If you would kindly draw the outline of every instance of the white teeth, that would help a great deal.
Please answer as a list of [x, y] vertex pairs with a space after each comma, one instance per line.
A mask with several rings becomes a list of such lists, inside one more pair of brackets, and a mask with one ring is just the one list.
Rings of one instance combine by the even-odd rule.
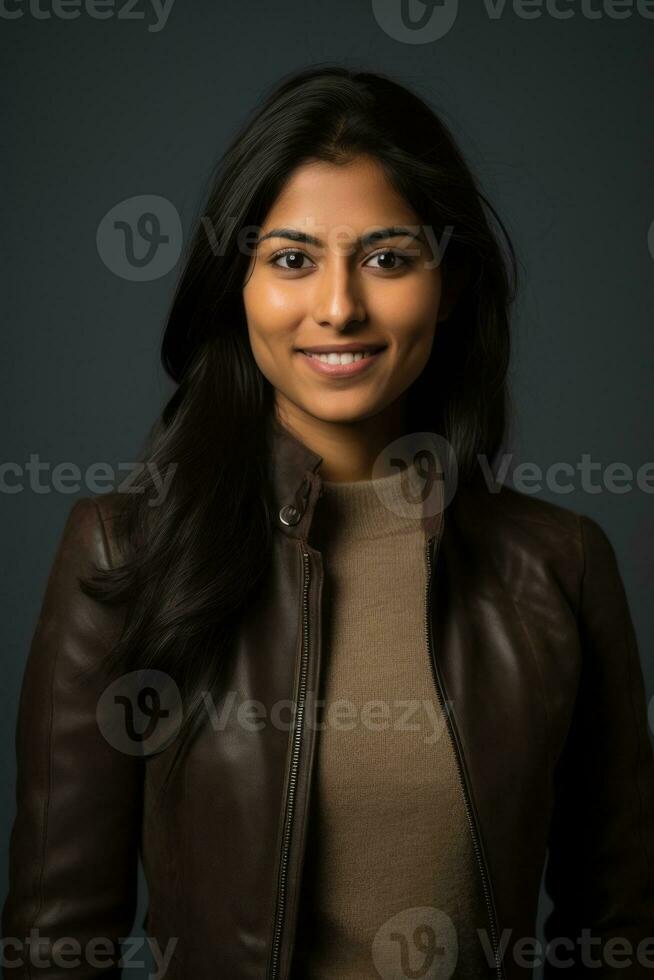
[[305, 352], [307, 356], [316, 358], [320, 360], [324, 363], [333, 364], [347, 364], [369, 357], [371, 353], [365, 352], [347, 352], [340, 354], [333, 352], [321, 354], [313, 354]]

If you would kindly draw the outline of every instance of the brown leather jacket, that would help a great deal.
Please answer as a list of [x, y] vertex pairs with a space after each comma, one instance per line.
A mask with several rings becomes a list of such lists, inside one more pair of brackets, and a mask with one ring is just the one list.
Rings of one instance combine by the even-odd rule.
[[[264, 719], [273, 719], [276, 704], [297, 704], [297, 724], [246, 724], [235, 708], [204, 727], [160, 810], [154, 800], [170, 759], [169, 748], [141, 758], [112, 743], [100, 729], [97, 708], [103, 686], [88, 672], [118, 634], [120, 614], [82, 595], [76, 581], [92, 562], [113, 563], [112, 496], [80, 499], [72, 507], [51, 573], [24, 676], [17, 733], [17, 811], [11, 841], [10, 891], [2, 912], [6, 962], [26, 964], [4, 969], [11, 978], [120, 976], [104, 946], [87, 946], [94, 937], [115, 943], [130, 935], [135, 914], [138, 856], [142, 858], [150, 898], [145, 932], [158, 941], [162, 958], [171, 938], [177, 939], [164, 975], [181, 980], [284, 980], [288, 978], [297, 920], [311, 774], [318, 734], [311, 722], [321, 665], [322, 556], [307, 541], [320, 486], [319, 457], [286, 431], [277, 429], [274, 473], [278, 512], [273, 571], [260, 600], [242, 623], [225, 690], [265, 705]], [[546, 939], [558, 939], [557, 957], [577, 965], [567, 976], [654, 978], [654, 909], [654, 761], [647, 723], [643, 677], [629, 609], [613, 548], [595, 520], [505, 487], [494, 494], [481, 482], [460, 488], [442, 514], [424, 518], [428, 587], [425, 606], [425, 647], [433, 668], [435, 696], [448, 705], [448, 732], [456, 751], [472, 839], [487, 905], [489, 941], [505, 955], [486, 975], [509, 979], [531, 975], [529, 956], [516, 953], [516, 939], [534, 936], [540, 883], [549, 849], [545, 886], [554, 906], [546, 925]], [[31, 928], [38, 929], [48, 959], [47, 941], [73, 936], [82, 947], [81, 966], [31, 966], [21, 947]], [[608, 939], [621, 936], [634, 952], [627, 968], [589, 967], [582, 956], [582, 929], [590, 930], [593, 957], [603, 956]], [[548, 963], [545, 976], [562, 975]]]

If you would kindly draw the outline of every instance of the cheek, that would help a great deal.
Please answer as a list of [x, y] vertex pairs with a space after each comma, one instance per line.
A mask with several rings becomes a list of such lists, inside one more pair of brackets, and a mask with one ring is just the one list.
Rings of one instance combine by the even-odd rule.
[[277, 283], [252, 280], [243, 291], [244, 306], [252, 344], [267, 347], [273, 349], [278, 344], [290, 345], [293, 332], [303, 316], [303, 308], [299, 290], [290, 290]]
[[426, 331], [431, 336], [437, 320], [441, 298], [441, 280], [439, 270], [425, 270], [424, 274], [406, 277], [393, 283], [393, 288], [380, 293], [376, 307], [376, 314], [380, 322], [387, 323], [391, 331], [397, 330], [398, 334], [405, 335], [413, 341]]
[[407, 302], [396, 308], [386, 307], [384, 314], [388, 327], [388, 333], [394, 337], [398, 350], [403, 352], [407, 355], [414, 355], [418, 358], [428, 355], [432, 345], [434, 337], [438, 312], [438, 302], [426, 303], [416, 302], [415, 297], [407, 297]]
[[282, 389], [290, 376], [289, 367], [296, 327], [299, 320], [290, 308], [292, 304], [281, 295], [282, 291], [274, 288], [264, 288], [259, 284], [250, 282], [243, 292], [243, 300], [252, 355], [259, 369], [274, 388]]

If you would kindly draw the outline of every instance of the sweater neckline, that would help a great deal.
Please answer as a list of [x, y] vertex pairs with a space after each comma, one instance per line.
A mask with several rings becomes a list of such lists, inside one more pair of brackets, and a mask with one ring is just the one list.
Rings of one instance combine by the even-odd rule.
[[337, 533], [348, 537], [369, 539], [397, 534], [406, 534], [422, 532], [422, 495], [424, 481], [412, 463], [402, 470], [377, 478], [358, 481], [322, 481], [322, 493], [318, 501], [314, 518], [316, 529], [329, 534]]

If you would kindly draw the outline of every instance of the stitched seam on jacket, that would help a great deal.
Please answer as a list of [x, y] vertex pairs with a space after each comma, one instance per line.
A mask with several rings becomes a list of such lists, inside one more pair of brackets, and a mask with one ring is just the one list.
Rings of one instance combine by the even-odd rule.
[[[625, 641], [625, 648], [629, 651], [627, 683], [628, 692], [627, 696], [631, 707], [631, 718], [635, 731], [637, 750], [634, 766], [634, 780], [638, 805], [638, 831], [641, 844], [641, 849], [646, 859], [646, 871], [645, 886], [652, 882], [651, 867], [651, 860], [643, 831], [644, 819], [644, 806], [639, 777], [641, 770], [641, 760], [643, 759], [641, 733], [641, 728], [639, 722], [639, 713], [636, 708], [633, 695], [633, 688], [634, 674], [633, 669], [634, 663], [633, 658], [637, 653], [627, 626], [625, 601], [621, 600], [622, 620], [622, 628]], [[582, 514], [580, 521], [582, 529], [582, 540], [584, 523]], [[654, 908], [651, 908], [652, 915], [654, 919]]]
[[[46, 862], [48, 827], [48, 817], [52, 783], [52, 764], [53, 754], [52, 750], [53, 738], [54, 706], [54, 680], [59, 651], [58, 647], [52, 664], [49, 682], [50, 695], [49, 699], [50, 715], [48, 724], [47, 747], [47, 785], [42, 814], [43, 825], [41, 836], [41, 856], [40, 867], [38, 871], [37, 884], [38, 903], [33, 915], [29, 930], [36, 928], [43, 905], [43, 880]], [[29, 960], [26, 964], [26, 974], [29, 980], [33, 977]]]
[[114, 568], [114, 563], [111, 556], [112, 553], [110, 548], [103, 516], [100, 507], [95, 499], [91, 498], [97, 515], [102, 539], [105, 562], [110, 568]]
[[586, 557], [586, 549], [584, 543], [584, 535], [581, 515], [577, 514], [578, 536], [579, 539], [578, 544], [581, 550], [582, 565], [579, 584], [579, 588], [575, 611], [575, 617], [578, 623], [580, 616], [583, 592], [586, 576], [586, 570], [587, 566]]
[[[43, 879], [45, 870], [48, 834], [48, 818], [53, 778], [52, 772], [53, 764], [53, 733], [55, 712], [54, 707], [54, 685], [57, 665], [59, 658], [59, 644], [57, 644], [51, 667], [49, 682], [49, 705], [50, 713], [48, 725], [47, 746], [47, 786], [43, 808], [43, 826], [41, 836], [41, 861], [37, 881], [38, 903], [31, 921], [30, 929], [36, 928], [37, 922], [43, 907]], [[26, 965], [26, 973], [29, 980], [33, 977], [29, 961]], [[69, 520], [76, 505], [75, 504], [69, 515]]]
[[553, 769], [554, 762], [552, 750], [552, 733], [551, 714], [544, 682], [537, 655], [531, 637], [521, 614], [518, 601], [513, 596], [507, 587], [496, 563], [495, 558], [491, 553], [491, 560], [502, 589], [508, 599], [515, 610], [520, 627], [527, 641], [527, 644], [539, 678], [547, 730], [547, 754], [550, 770]]

